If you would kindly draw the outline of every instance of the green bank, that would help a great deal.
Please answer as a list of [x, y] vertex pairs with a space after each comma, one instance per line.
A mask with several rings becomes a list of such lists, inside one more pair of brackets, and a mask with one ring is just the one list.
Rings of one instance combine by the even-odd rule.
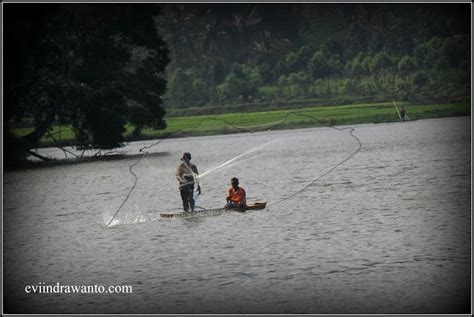
[[[255, 131], [312, 127], [335, 125], [345, 125], [369, 123], [395, 122], [399, 120], [396, 107], [404, 106], [407, 110], [407, 122], [421, 119], [460, 116], [470, 115], [470, 101], [456, 103], [436, 104], [425, 104], [415, 105], [404, 102], [400, 102], [395, 105], [393, 102], [354, 104], [334, 106], [326, 106], [308, 107], [297, 109], [231, 113], [210, 115], [193, 115], [170, 117], [166, 118], [168, 126], [165, 130], [144, 129], [141, 135], [137, 136], [132, 134], [133, 126], [128, 125], [124, 136], [127, 141], [150, 139], [165, 137], [178, 137], [222, 134]], [[55, 126], [49, 135], [42, 137], [41, 146], [51, 146], [59, 144], [74, 144], [74, 134], [69, 126]], [[18, 128], [13, 131], [18, 137], [31, 132], [33, 128]]]

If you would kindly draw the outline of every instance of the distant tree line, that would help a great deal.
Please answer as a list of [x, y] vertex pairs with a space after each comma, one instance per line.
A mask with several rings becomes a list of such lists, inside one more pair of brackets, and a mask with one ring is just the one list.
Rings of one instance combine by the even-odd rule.
[[157, 19], [157, 25], [170, 50], [171, 62], [167, 69], [168, 88], [165, 105], [168, 109], [269, 101], [340, 96], [377, 96], [409, 100], [438, 96], [470, 95], [470, 23], [469, 6], [462, 4], [228, 4], [170, 4], [162, 6], [162, 13]]

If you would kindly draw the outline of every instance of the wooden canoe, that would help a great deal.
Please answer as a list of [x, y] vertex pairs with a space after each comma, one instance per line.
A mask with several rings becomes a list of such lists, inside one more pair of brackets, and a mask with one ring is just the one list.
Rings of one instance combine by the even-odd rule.
[[244, 212], [248, 210], [252, 210], [265, 209], [267, 202], [265, 201], [257, 201], [253, 203], [247, 204], [246, 208], [242, 209], [238, 208], [233, 209], [223, 208], [208, 209], [200, 208], [193, 212], [177, 211], [169, 211], [160, 213], [160, 216], [164, 218], [183, 218], [205, 216], [216, 215], [225, 213], [236, 212]]

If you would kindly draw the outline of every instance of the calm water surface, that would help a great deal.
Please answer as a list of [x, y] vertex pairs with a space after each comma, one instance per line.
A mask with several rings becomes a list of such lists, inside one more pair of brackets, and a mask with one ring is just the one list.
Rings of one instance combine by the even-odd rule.
[[[123, 159], [67, 165], [4, 173], [4, 278], [5, 312], [10, 313], [468, 313], [470, 300], [470, 197], [471, 191], [470, 116], [399, 123], [356, 126], [354, 134], [362, 141], [362, 149], [353, 158], [316, 182], [312, 182], [357, 150], [359, 144], [345, 131], [323, 128], [167, 140], [149, 149], [150, 153], [133, 168], [138, 177], [137, 185], [110, 228], [104, 226], [124, 200], [135, 181], [128, 168], [140, 159], [138, 149], [154, 141], [132, 143], [123, 149], [129, 155]], [[174, 174], [181, 154], [190, 151], [200, 171], [203, 191], [196, 204], [205, 208], [222, 207], [231, 176], [238, 177], [250, 200], [264, 199], [270, 203], [266, 210], [187, 219], [160, 219], [159, 212], [179, 208], [181, 203]], [[51, 285], [131, 285], [133, 294], [27, 294], [24, 287], [41, 283]], [[215, 167], [245, 153], [222, 168]], [[290, 196], [309, 185], [300, 195]], [[49, 155], [61, 155], [50, 148]]]

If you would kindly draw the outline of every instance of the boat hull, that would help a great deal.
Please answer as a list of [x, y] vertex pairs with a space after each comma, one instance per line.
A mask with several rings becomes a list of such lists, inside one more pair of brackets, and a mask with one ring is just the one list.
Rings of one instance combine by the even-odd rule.
[[267, 202], [263, 201], [258, 201], [253, 203], [248, 204], [245, 208], [225, 208], [205, 209], [201, 209], [193, 212], [177, 211], [179, 212], [173, 211], [163, 212], [159, 214], [163, 218], [183, 218], [205, 216], [214, 215], [235, 212], [245, 212], [248, 210], [258, 210], [265, 209]]

